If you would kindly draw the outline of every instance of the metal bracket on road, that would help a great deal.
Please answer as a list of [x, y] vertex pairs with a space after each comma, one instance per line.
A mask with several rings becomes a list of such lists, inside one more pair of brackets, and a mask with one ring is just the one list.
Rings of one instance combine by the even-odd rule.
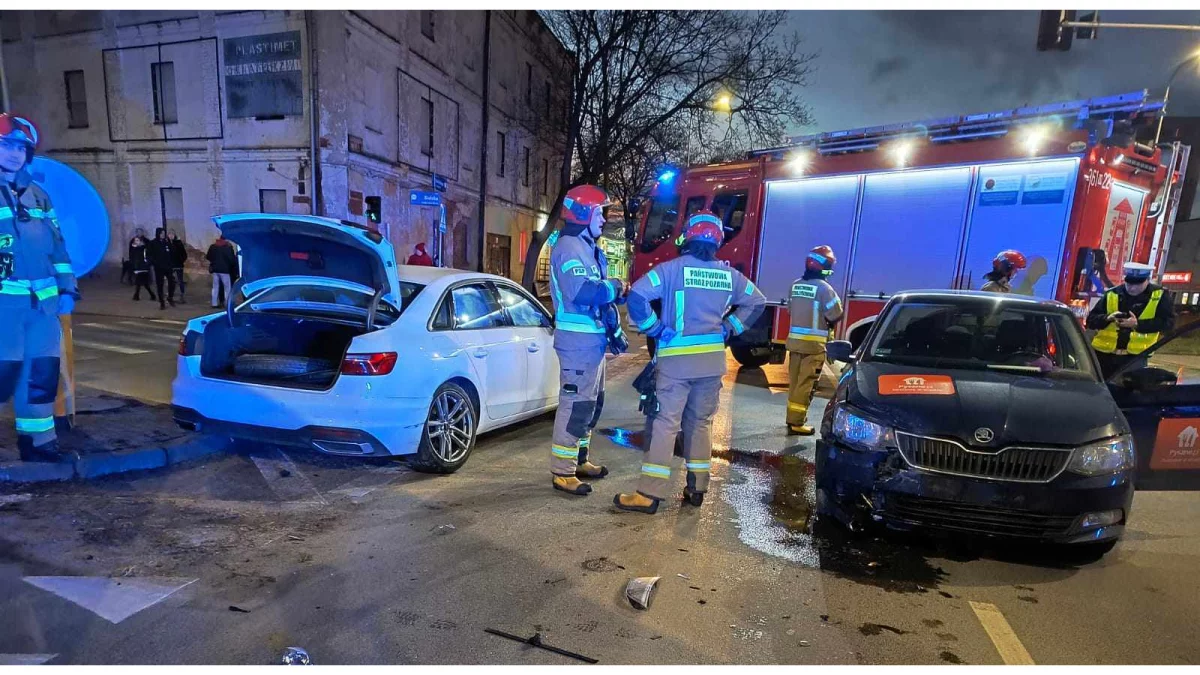
[[494, 629], [486, 628], [484, 632], [494, 635], [525, 644], [548, 651], [591, 664], [596, 664], [599, 660], [573, 652], [555, 647], [544, 643], [540, 632], [536, 633], [531, 637], [525, 638], [515, 635]]

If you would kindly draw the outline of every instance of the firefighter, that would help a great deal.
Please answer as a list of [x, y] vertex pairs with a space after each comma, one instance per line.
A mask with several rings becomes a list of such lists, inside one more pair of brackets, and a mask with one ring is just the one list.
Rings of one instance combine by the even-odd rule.
[[1128, 261], [1124, 266], [1124, 283], [1108, 290], [1093, 306], [1086, 321], [1086, 328], [1097, 331], [1091, 343], [1098, 357], [1104, 379], [1108, 378], [1159, 340], [1161, 334], [1171, 332], [1175, 323], [1173, 302], [1168, 292], [1159, 285], [1151, 283], [1152, 266]]
[[620, 279], [607, 279], [607, 259], [597, 244], [605, 221], [604, 209], [611, 203], [605, 191], [595, 185], [580, 185], [569, 190], [563, 202], [562, 213], [564, 224], [553, 246], [551, 257], [551, 292], [555, 313], [554, 346], [560, 361], [560, 398], [553, 431], [551, 465], [554, 489], [581, 496], [589, 494], [593, 488], [584, 480], [601, 479], [609, 473], [606, 467], [592, 463], [589, 458], [591, 435], [602, 411], [604, 396], [605, 353], [609, 346], [609, 331], [604, 318], [611, 317], [617, 303], [623, 301], [625, 289]]
[[[615, 495], [614, 504], [618, 509], [653, 514], [670, 490], [675, 439], [682, 429], [686, 476], [683, 501], [694, 506], [701, 506], [709, 481], [712, 419], [717, 409], [726, 366], [725, 345], [730, 335], [739, 335], [759, 317], [765, 305], [765, 297], [744, 275], [714, 258], [724, 235], [721, 220], [710, 211], [699, 211], [690, 217], [685, 230], [682, 256], [658, 265], [633, 285], [628, 301], [630, 320], [647, 336], [657, 340], [656, 411], [653, 418], [649, 449], [644, 459], [636, 492]], [[660, 300], [663, 317], [657, 316], [649, 303]]]
[[54, 422], [54, 409], [59, 381], [62, 331], [59, 316], [70, 314], [79, 295], [71, 265], [50, 199], [39, 185], [33, 183], [28, 168], [38, 141], [37, 130], [28, 120], [5, 113], [0, 115], [0, 316], [4, 316], [5, 332], [0, 341], [0, 404], [13, 399], [19, 453], [23, 461], [57, 461], [64, 458], [59, 454]]
[[984, 276], [987, 280], [980, 290], [988, 292], [1007, 293], [1012, 293], [1011, 282], [1018, 271], [1025, 269], [1028, 265], [1025, 256], [1016, 250], [1005, 250], [996, 255], [993, 261], [993, 270]]
[[826, 346], [831, 328], [844, 316], [840, 298], [826, 279], [833, 274], [836, 258], [831, 247], [823, 245], [812, 249], [806, 257], [804, 275], [792, 284], [789, 308], [791, 323], [786, 347], [789, 353], [789, 393], [786, 420], [791, 434], [812, 435], [816, 432], [807, 422], [807, 416], [825, 360]]

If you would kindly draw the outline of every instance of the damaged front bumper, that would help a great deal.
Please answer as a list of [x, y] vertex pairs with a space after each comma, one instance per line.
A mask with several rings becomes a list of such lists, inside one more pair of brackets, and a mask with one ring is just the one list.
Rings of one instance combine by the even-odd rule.
[[1047, 483], [1023, 483], [935, 473], [910, 467], [896, 450], [861, 451], [822, 437], [817, 443], [816, 481], [818, 513], [836, 518], [852, 529], [860, 529], [873, 522], [895, 529], [925, 529], [1034, 540], [1060, 544], [1080, 544], [1116, 540], [1122, 535], [1133, 497], [1132, 479], [1128, 472], [1093, 478], [1064, 472]]

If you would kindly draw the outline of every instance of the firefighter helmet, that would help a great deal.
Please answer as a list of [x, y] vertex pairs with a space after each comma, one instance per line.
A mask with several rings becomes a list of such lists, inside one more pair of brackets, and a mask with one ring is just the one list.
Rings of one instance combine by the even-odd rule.
[[1014, 250], [1005, 250], [996, 255], [993, 261], [993, 270], [1003, 274], [1010, 274], [1017, 270], [1025, 269], [1027, 265], [1027, 261], [1024, 255], [1018, 251]]
[[0, 113], [0, 139], [22, 143], [31, 151], [38, 145], [38, 135], [36, 129], [32, 123], [25, 119], [8, 113]]
[[564, 199], [561, 214], [565, 222], [580, 225], [590, 225], [594, 210], [608, 206], [612, 203], [607, 193], [598, 186], [585, 184], [574, 187], [570, 189]]
[[703, 242], [718, 246], [722, 243], [724, 235], [722, 220], [709, 210], [700, 210], [690, 216], [685, 227], [681, 243], [684, 244], [695, 241]]
[[831, 247], [826, 245], [822, 245], [814, 248], [807, 254], [805, 265], [807, 271], [818, 272], [825, 276], [832, 275], [836, 261], [836, 257]]

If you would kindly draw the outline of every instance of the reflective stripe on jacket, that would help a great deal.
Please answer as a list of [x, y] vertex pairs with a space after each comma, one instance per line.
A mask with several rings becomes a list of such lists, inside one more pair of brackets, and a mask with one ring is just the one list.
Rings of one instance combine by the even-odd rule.
[[830, 335], [829, 326], [842, 318], [843, 312], [841, 301], [833, 287], [822, 279], [799, 279], [793, 283], [789, 303], [790, 325], [787, 343], [787, 347], [790, 351], [815, 352], [823, 348]]
[[57, 313], [57, 297], [61, 294], [77, 295], [76, 280], [51, 200], [41, 187], [31, 182], [26, 172], [22, 171], [18, 175], [15, 187], [0, 184], [0, 303], [17, 301], [41, 308], [48, 313]]
[[[1121, 329], [1115, 321], [1098, 331], [1093, 339], [1092, 346], [1097, 352], [1106, 353], [1118, 353], [1119, 334]], [[1140, 354], [1159, 340], [1161, 333], [1142, 333], [1130, 331], [1128, 347], [1123, 351], [1129, 354]], [[1161, 288], [1152, 292], [1148, 303], [1137, 318], [1141, 320], [1150, 320], [1156, 317], [1159, 305], [1164, 292]], [[1112, 289], [1105, 293], [1106, 312], [1110, 315], [1119, 311], [1119, 297]]]

